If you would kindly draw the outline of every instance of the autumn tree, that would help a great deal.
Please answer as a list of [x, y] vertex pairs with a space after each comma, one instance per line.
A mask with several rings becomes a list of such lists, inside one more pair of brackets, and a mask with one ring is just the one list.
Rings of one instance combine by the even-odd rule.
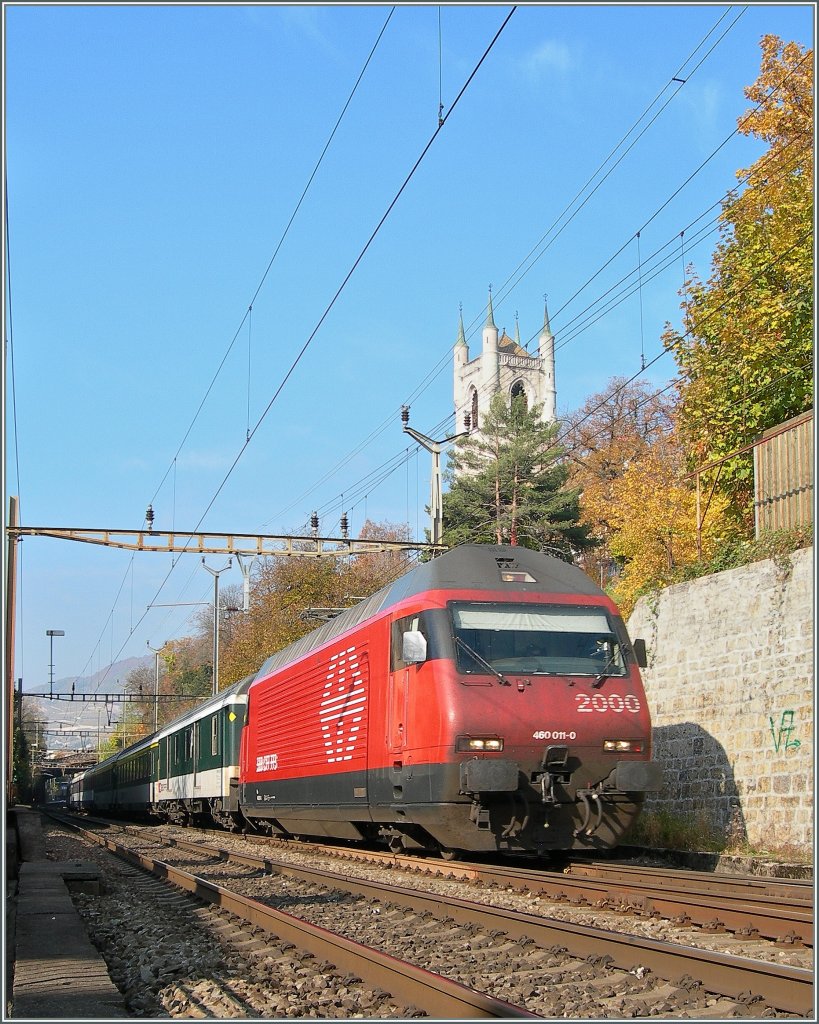
[[[414, 552], [406, 550], [395, 549], [363, 554], [342, 561], [339, 567], [340, 585], [346, 605], [369, 596], [381, 588], [393, 582], [410, 569], [416, 562]], [[409, 543], [412, 539], [409, 524], [378, 523], [367, 520], [363, 525], [359, 536], [360, 540], [377, 540], [404, 543]]]
[[561, 458], [561, 450], [555, 442], [556, 424], [544, 424], [540, 418], [541, 406], [526, 407], [525, 400], [498, 394], [493, 398], [480, 430], [459, 439], [450, 454], [446, 479], [450, 487], [443, 497], [443, 542], [450, 546], [465, 543], [510, 543], [538, 549], [548, 549], [567, 557], [589, 545], [587, 530], [579, 524], [578, 489], [566, 489], [568, 471]]
[[565, 418], [560, 429], [570, 484], [580, 490], [581, 521], [586, 525], [597, 544], [581, 553], [577, 563], [603, 587], [616, 571], [616, 560], [611, 547], [614, 485], [635, 462], [668, 436], [673, 426], [676, 396], [664, 390], [657, 391], [646, 381], [630, 381], [622, 377], [613, 377], [604, 390], [589, 397], [582, 407]]
[[685, 474], [685, 450], [675, 429], [659, 436], [634, 459], [625, 464], [621, 473], [611, 482], [607, 507], [608, 541], [610, 551], [622, 567], [609, 592], [625, 616], [629, 615], [637, 598], [642, 594], [680, 581], [691, 566], [709, 561], [726, 536], [725, 496], [714, 495], [707, 518], [700, 517], [700, 530], [698, 526], [696, 491]]
[[[396, 579], [412, 565], [408, 552], [395, 551], [342, 557], [269, 556], [259, 564], [253, 575], [249, 611], [235, 617], [230, 638], [220, 650], [220, 680], [225, 686], [257, 671], [266, 658], [317, 627], [321, 623], [310, 614], [320, 609], [339, 609], [349, 607]], [[358, 539], [409, 541], [409, 527], [366, 521]]]
[[153, 731], [154, 711], [154, 692], [156, 680], [155, 667], [145, 665], [132, 670], [125, 679], [124, 692], [130, 698], [125, 704], [123, 720], [127, 719], [127, 731], [133, 735], [134, 739]]
[[[711, 275], [705, 283], [694, 276], [687, 286], [683, 300], [684, 332], [676, 333], [667, 324], [663, 342], [673, 352], [681, 373], [680, 424], [691, 468], [722, 459], [757, 438], [763, 432], [812, 406], [813, 258], [813, 52], [769, 34], [761, 40], [762, 56], [760, 76], [744, 93], [754, 106], [739, 119], [738, 131], [765, 141], [769, 149], [749, 168], [736, 172], [743, 186], [723, 204], [720, 242], [713, 256]], [[747, 532], [752, 527], [752, 455], [748, 453], [727, 461], [719, 470], [718, 488], [727, 496], [732, 514]]]
[[159, 725], [163, 724], [199, 704], [212, 694], [212, 645], [208, 636], [194, 635], [169, 641], [163, 649], [161, 656], [167, 670], [160, 676], [160, 695], [173, 698], [159, 701]]

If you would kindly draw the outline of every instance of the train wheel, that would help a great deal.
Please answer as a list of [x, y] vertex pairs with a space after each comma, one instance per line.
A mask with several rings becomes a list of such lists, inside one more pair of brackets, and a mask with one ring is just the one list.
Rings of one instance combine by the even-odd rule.
[[441, 847], [439, 852], [442, 859], [446, 861], [456, 861], [461, 859], [463, 854], [462, 850], [444, 847]]

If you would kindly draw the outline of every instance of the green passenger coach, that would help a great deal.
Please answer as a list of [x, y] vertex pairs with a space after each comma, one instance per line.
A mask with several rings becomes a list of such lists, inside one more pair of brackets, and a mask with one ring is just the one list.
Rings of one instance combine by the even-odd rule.
[[246, 720], [248, 678], [222, 692], [162, 729], [151, 738], [153, 782], [152, 812], [167, 820], [185, 822], [211, 818], [228, 827], [239, 822], [238, 791], [238, 769], [241, 732]]
[[162, 819], [184, 823], [212, 819], [227, 827], [239, 825], [238, 784], [240, 740], [247, 713], [247, 692], [252, 676], [230, 687], [136, 744], [115, 754], [77, 776], [72, 782], [70, 803], [76, 809], [99, 812], [144, 813], [146, 809]]

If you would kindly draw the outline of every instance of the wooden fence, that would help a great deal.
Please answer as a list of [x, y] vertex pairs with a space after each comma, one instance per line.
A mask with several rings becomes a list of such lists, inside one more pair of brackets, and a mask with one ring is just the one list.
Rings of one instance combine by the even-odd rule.
[[813, 462], [813, 411], [810, 410], [764, 433], [754, 448], [755, 497], [754, 502], [756, 537], [763, 531], [795, 527], [812, 522], [814, 481]]

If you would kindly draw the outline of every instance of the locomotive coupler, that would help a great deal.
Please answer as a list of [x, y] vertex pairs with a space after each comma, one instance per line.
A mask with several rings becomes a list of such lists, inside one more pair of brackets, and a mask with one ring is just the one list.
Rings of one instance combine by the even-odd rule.
[[568, 747], [564, 745], [551, 745], [546, 750], [540, 763], [544, 773], [540, 776], [541, 796], [543, 804], [555, 804], [559, 802], [555, 790], [556, 781], [565, 781], [567, 773], [568, 753]]
[[[573, 831], [574, 838], [583, 835], [590, 838], [601, 824], [603, 807], [600, 795], [597, 791], [588, 789], [584, 790], [578, 789], [576, 794], [583, 806], [584, 817], [580, 826]], [[595, 820], [593, 825], [588, 825], [592, 815], [592, 801], [594, 805]]]
[[554, 790], [555, 782], [555, 776], [547, 773], [540, 776], [541, 796], [543, 804], [556, 804], [558, 801]]

